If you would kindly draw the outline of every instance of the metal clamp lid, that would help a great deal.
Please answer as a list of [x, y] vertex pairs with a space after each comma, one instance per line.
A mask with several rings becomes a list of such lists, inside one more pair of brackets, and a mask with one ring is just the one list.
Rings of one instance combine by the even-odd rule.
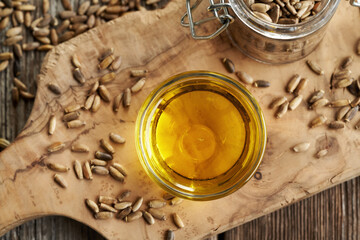
[[[192, 11], [198, 7], [202, 0], [197, 0], [191, 7], [190, 0], [186, 0], [187, 11], [181, 19], [181, 25], [185, 27], [190, 27], [190, 31], [193, 38], [196, 39], [205, 40], [214, 38], [226, 29], [234, 20], [233, 16], [230, 15], [227, 8], [230, 7], [231, 9], [231, 5], [223, 0], [220, 0], [220, 3], [215, 3], [214, 0], [209, 0], [210, 4], [207, 10], [213, 12], [214, 17], [205, 18], [195, 22], [193, 20]], [[213, 33], [208, 35], [200, 36], [196, 34], [195, 27], [209, 21], [216, 20], [214, 19], [218, 19], [222, 25], [222, 26]], [[186, 17], [188, 17], [189, 23], [184, 22]]]

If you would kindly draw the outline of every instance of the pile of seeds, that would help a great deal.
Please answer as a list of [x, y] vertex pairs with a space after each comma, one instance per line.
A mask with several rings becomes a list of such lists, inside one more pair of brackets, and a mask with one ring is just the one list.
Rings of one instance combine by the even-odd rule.
[[258, 0], [244, 0], [245, 4], [248, 6], [255, 16], [262, 20], [273, 23], [282, 24], [295, 24], [306, 21], [311, 18], [319, 12], [321, 8], [321, 0]]

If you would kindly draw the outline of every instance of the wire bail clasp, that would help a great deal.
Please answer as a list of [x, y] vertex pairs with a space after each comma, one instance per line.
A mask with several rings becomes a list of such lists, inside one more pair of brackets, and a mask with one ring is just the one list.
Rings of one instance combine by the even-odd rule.
[[[214, 38], [222, 32], [234, 21], [234, 17], [229, 14], [228, 7], [232, 8], [231, 7], [230, 3], [225, 3], [225, 0], [220, 0], [220, 3], [215, 3], [214, 0], [209, 0], [210, 6], [206, 10], [213, 12], [214, 16], [208, 18], [202, 19], [196, 22], [193, 21], [192, 11], [198, 7], [202, 0], [197, 0], [191, 7], [190, 0], [186, 0], [186, 5], [187, 11], [181, 19], [181, 25], [185, 27], [190, 27], [190, 31], [193, 38], [196, 39], [205, 40]], [[222, 26], [213, 33], [208, 35], [200, 36], [196, 34], [195, 27], [204, 23], [211, 21], [217, 19], [218, 19], [222, 25]], [[188, 23], [184, 22], [186, 17], [188, 17]]]

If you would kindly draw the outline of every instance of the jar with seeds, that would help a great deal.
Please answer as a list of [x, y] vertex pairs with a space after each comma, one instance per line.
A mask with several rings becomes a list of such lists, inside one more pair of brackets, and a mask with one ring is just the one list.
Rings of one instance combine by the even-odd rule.
[[[219, 4], [211, 0], [208, 10], [212, 11], [221, 24], [220, 28], [210, 35], [202, 36], [197, 35], [196, 31], [198, 26], [215, 18], [202, 19], [196, 22], [193, 21], [193, 10], [200, 4], [201, 0], [199, 0], [191, 7], [190, 0], [186, 0], [187, 12], [183, 17], [181, 21], [182, 25], [190, 27], [191, 31], [192, 37], [196, 39], [210, 39], [215, 37], [225, 30], [234, 46], [250, 57], [258, 61], [273, 64], [293, 62], [306, 56], [316, 48], [324, 37], [326, 31], [326, 27], [333, 16], [338, 6], [340, 0], [313, 0], [309, 1], [291, 0], [220, 0]], [[356, 5], [354, 1], [351, 1], [352, 5]]]

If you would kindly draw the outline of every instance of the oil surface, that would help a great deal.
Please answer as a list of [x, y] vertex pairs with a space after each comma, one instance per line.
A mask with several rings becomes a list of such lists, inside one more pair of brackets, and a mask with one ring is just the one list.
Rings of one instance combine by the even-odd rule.
[[189, 179], [198, 180], [212, 179], [226, 172], [234, 166], [240, 158], [245, 147], [248, 124], [243, 116], [244, 114], [239, 107], [236, 107], [232, 101], [219, 92], [204, 89], [202, 90], [183, 91], [164, 98], [163, 101], [167, 104], [160, 104], [152, 128], [154, 138], [152, 142], [153, 153], [161, 156], [157, 159], [163, 159], [168, 167], [178, 174]]

